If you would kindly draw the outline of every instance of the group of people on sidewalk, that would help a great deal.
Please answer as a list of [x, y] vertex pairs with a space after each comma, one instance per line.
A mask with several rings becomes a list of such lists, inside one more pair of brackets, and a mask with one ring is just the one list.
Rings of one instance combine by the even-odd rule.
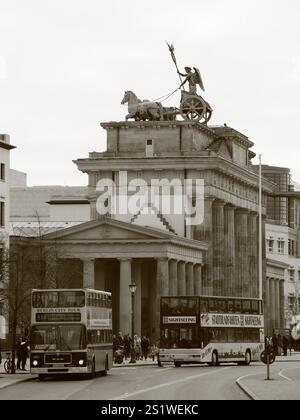
[[[28, 340], [24, 337], [19, 337], [16, 344], [16, 361], [17, 359], [16, 369], [19, 370], [26, 371], [26, 366], [27, 360], [29, 356], [29, 347]], [[2, 362], [2, 356], [1, 354], [2, 350], [1, 345], [1, 341], [0, 344], [0, 366]]]
[[[146, 360], [150, 358], [154, 361], [158, 356], [158, 347], [153, 344], [151, 345], [149, 338], [145, 336], [141, 337], [136, 334], [134, 336], [133, 348], [134, 350], [135, 360]], [[123, 335], [121, 331], [118, 334], [113, 336], [113, 351], [114, 355], [121, 352], [125, 360], [125, 361], [130, 357], [131, 353], [132, 344], [132, 340], [129, 334]]]
[[266, 347], [272, 347], [275, 356], [287, 356], [288, 354], [288, 350], [291, 350], [292, 343], [290, 338], [284, 335], [278, 334], [273, 334], [273, 336], [271, 337], [266, 337], [265, 342]]

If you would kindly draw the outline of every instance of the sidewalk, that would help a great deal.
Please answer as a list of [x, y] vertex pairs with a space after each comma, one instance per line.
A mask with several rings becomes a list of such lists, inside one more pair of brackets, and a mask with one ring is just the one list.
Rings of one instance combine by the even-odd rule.
[[[248, 396], [251, 400], [300, 400], [300, 353], [294, 353], [293, 351], [292, 355], [286, 356], [278, 356], [275, 363], [270, 366], [270, 380], [267, 380], [267, 368], [265, 365], [264, 373], [259, 373], [249, 374], [237, 379], [236, 383]], [[288, 367], [284, 367], [283, 363], [288, 363], [292, 363]], [[292, 364], [293, 361], [295, 365]]]

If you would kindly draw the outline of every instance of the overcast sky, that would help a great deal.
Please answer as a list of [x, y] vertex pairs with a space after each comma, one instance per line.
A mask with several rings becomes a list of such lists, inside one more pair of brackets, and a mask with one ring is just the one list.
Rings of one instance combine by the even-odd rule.
[[[185, 65], [199, 67], [206, 89], [204, 96], [215, 110], [210, 123], [214, 125], [226, 123], [248, 136], [255, 144], [253, 151], [263, 154], [263, 162], [267, 164], [290, 167], [296, 181], [300, 182], [300, 23], [300, 0], [153, 0], [149, 1], [139, 0], [0, 0], [0, 132], [10, 134], [12, 143], [18, 147], [11, 154], [11, 167], [28, 173], [29, 185], [53, 184], [66, 185], [86, 185], [87, 177], [78, 171], [72, 160], [87, 157], [89, 151], [102, 151], [106, 149], [105, 131], [99, 126], [99, 122], [123, 120], [128, 109], [120, 104], [125, 90], [133, 90], [140, 98], [155, 99], [176, 89], [180, 83], [164, 40], [174, 43], [176, 55], [181, 71]], [[168, 106], [179, 106], [179, 96], [173, 96]]]

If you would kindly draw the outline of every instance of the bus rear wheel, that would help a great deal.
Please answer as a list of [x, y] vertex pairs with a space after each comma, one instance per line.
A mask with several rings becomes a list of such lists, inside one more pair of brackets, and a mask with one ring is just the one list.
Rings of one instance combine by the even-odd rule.
[[105, 367], [106, 368], [102, 371], [102, 375], [104, 376], [108, 376], [107, 375], [109, 369], [108, 364], [108, 356], [106, 356]]
[[180, 368], [181, 367], [181, 363], [179, 362], [174, 362], [175, 368]]
[[47, 376], [43, 374], [39, 374], [38, 377], [39, 381], [44, 381], [46, 377]]

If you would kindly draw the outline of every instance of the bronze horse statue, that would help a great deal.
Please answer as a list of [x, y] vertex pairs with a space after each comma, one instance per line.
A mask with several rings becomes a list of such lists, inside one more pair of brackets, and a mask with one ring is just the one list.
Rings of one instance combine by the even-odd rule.
[[146, 100], [142, 101], [131, 91], [125, 91], [125, 94], [121, 103], [122, 105], [128, 103], [128, 115], [126, 115], [126, 121], [129, 119], [135, 119], [135, 121], [140, 121], [140, 120], [144, 121], [148, 119], [154, 121], [163, 120], [163, 108], [160, 102], [153, 102]]

